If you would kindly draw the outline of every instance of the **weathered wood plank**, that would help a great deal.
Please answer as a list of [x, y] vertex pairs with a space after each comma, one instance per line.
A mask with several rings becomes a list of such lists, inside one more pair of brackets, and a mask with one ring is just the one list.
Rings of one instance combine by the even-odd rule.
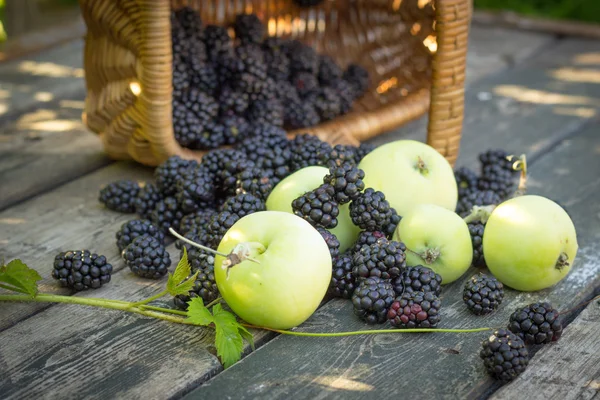
[[[278, 337], [227, 371], [219, 375], [189, 394], [186, 398], [281, 398], [293, 393], [298, 398], [332, 397], [355, 398], [391, 398], [411, 392], [410, 398], [477, 398], [498, 388], [499, 384], [487, 376], [478, 357], [480, 343], [489, 333], [451, 334], [355, 336], [336, 338], [298, 338], [287, 336]], [[596, 218], [589, 218], [599, 214], [600, 179], [597, 173], [600, 168], [600, 138], [597, 133], [600, 126], [596, 123], [571, 139], [562, 141], [560, 146], [538, 159], [531, 167], [531, 187], [537, 193], [552, 197], [568, 206], [578, 231], [580, 250], [572, 272], [554, 288], [532, 293], [521, 293], [508, 289], [503, 305], [496, 313], [476, 318], [467, 311], [461, 299], [463, 283], [476, 272], [472, 269], [461, 279], [445, 287], [442, 296], [442, 326], [456, 328], [505, 326], [512, 311], [518, 307], [534, 301], [549, 300], [559, 309], [564, 310], [588, 298], [600, 285], [600, 260], [597, 255], [600, 232]], [[323, 307], [297, 330], [309, 332], [336, 332], [375, 328], [366, 326], [353, 316], [351, 302], [342, 300], [333, 300]], [[464, 147], [466, 153], [482, 151], [481, 144], [475, 141], [465, 141]], [[513, 130], [513, 135], [505, 137], [505, 141], [512, 140], [517, 133]]]
[[[135, 218], [135, 214], [121, 214], [106, 209], [97, 200], [100, 187], [114, 180], [127, 179], [152, 180], [152, 170], [133, 163], [117, 163], [64, 185], [53, 191], [10, 208], [0, 213], [0, 252], [7, 261], [19, 257], [26, 263], [37, 270], [44, 279], [40, 284], [40, 291], [45, 292], [67, 294], [65, 290], [57, 286], [56, 282], [50, 275], [55, 255], [62, 251], [85, 248], [106, 256], [117, 271], [123, 267], [114, 236], [121, 224], [130, 219]], [[29, 315], [48, 306], [44, 304], [15, 304], [10, 307], [0, 306], [0, 331]]]
[[596, 301], [586, 307], [584, 311], [568, 326], [559, 342], [541, 349], [530, 363], [528, 368], [522, 375], [509, 385], [501, 388], [490, 399], [497, 400], [520, 398], [523, 393], [528, 393], [527, 398], [533, 400], [550, 400], [554, 399], [575, 400], [591, 399], [600, 393], [600, 336], [597, 331], [600, 324], [600, 302]]

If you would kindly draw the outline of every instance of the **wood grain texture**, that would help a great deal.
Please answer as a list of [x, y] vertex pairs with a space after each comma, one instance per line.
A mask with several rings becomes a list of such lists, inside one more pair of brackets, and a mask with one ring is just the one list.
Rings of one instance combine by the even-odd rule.
[[[219, 375], [189, 394], [186, 398], [256, 398], [275, 399], [292, 395], [297, 398], [394, 398], [410, 392], [413, 399], [441, 398], [446, 399], [483, 397], [501, 386], [485, 373], [478, 355], [481, 341], [489, 336], [489, 332], [466, 334], [435, 333], [416, 335], [399, 333], [375, 336], [355, 336], [335, 338], [298, 338], [287, 336], [279, 336], [232, 368]], [[509, 316], [516, 308], [535, 301], [549, 301], [562, 311], [589, 298], [600, 285], [600, 263], [598, 247], [600, 232], [597, 217], [600, 213], [600, 178], [597, 173], [600, 169], [600, 138], [597, 134], [600, 125], [596, 122], [571, 139], [562, 141], [556, 148], [531, 165], [531, 184], [536, 193], [549, 196], [567, 205], [577, 229], [580, 248], [575, 264], [569, 275], [554, 288], [532, 293], [523, 293], [508, 289], [503, 304], [497, 312], [487, 316], [475, 317], [468, 312], [462, 300], [462, 286], [476, 271], [472, 268], [459, 280], [444, 287], [442, 295], [441, 327], [452, 328], [497, 327], [505, 326]], [[310, 332], [336, 332], [380, 328], [366, 326], [353, 316], [351, 303], [346, 300], [333, 300], [317, 312], [298, 330]], [[469, 141], [464, 144], [466, 152], [481, 151], [474, 142]]]
[[[59, 287], [50, 275], [55, 255], [62, 251], [85, 248], [107, 257], [117, 272], [123, 265], [119, 258], [115, 235], [121, 224], [131, 219], [136, 218], [135, 214], [123, 214], [107, 210], [98, 200], [98, 193], [102, 186], [118, 179], [128, 179], [147, 180], [152, 179], [151, 169], [130, 163], [123, 162], [114, 164], [70, 183], [66, 184], [51, 192], [0, 212], [0, 254], [7, 260], [20, 258], [31, 267], [36, 269], [44, 279], [40, 284], [40, 291], [52, 293], [67, 294], [67, 291]], [[8, 307], [0, 305], [0, 331], [48, 305], [42, 304], [19, 304]]]
[[533, 400], [578, 400], [591, 399], [600, 394], [600, 336], [597, 331], [600, 324], [600, 301], [595, 301], [586, 307], [581, 313], [565, 330], [561, 339], [557, 342], [542, 348], [530, 363], [528, 369], [514, 381], [499, 390], [491, 396], [491, 400], [507, 400], [521, 397], [523, 393], [528, 393], [527, 398]]

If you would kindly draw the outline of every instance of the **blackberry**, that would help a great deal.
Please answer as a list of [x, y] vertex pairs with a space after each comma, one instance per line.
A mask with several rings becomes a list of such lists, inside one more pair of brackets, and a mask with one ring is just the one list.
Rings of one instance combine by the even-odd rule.
[[231, 160], [226, 162], [223, 166], [222, 170], [219, 171], [217, 175], [218, 187], [219, 191], [222, 196], [230, 196], [236, 194], [238, 175], [245, 170], [255, 167], [254, 163], [247, 159], [242, 159], [240, 160]]
[[190, 90], [183, 96], [181, 100], [188, 110], [194, 114], [198, 118], [200, 122], [205, 124], [213, 120], [218, 116], [219, 110], [219, 106], [216, 100], [209, 95], [195, 88], [190, 88]]
[[193, 58], [188, 61], [189, 69], [190, 83], [191, 87], [207, 94], [208, 95], [214, 94], [217, 88], [219, 82], [216, 70], [212, 64], [205, 62], [198, 58]]
[[[208, 225], [212, 217], [217, 214], [217, 211], [213, 209], [203, 209], [187, 215], [181, 220], [179, 227], [179, 233], [183, 235], [184, 237], [202, 244], [207, 243], [208, 231]], [[180, 250], [184, 243], [178, 239], [175, 243], [176, 247]]]
[[474, 206], [482, 206], [499, 204], [502, 200], [499, 195], [495, 192], [489, 190], [483, 191], [478, 190], [469, 193], [463, 198], [459, 199], [456, 209], [456, 213], [463, 217], [464, 217], [470, 214]]
[[264, 53], [265, 63], [267, 64], [268, 68], [267, 72], [268, 76], [278, 82], [284, 82], [289, 79], [290, 69], [290, 61], [283, 49], [285, 40], [277, 37], [269, 37], [263, 41], [261, 46]]
[[246, 73], [257, 78], [262, 81], [265, 81], [267, 77], [267, 65], [264, 59], [264, 55], [261, 49], [257, 44], [243, 44], [235, 48], [235, 53], [243, 68], [241, 73]]
[[332, 260], [339, 256], [340, 242], [334, 234], [327, 230], [321, 227], [316, 227], [317, 230], [321, 235], [325, 241], [329, 249]]
[[183, 95], [189, 88], [190, 78], [189, 69], [182, 58], [175, 53], [173, 54], [172, 72], [173, 99], [180, 99]]
[[377, 277], [371, 277], [361, 281], [358, 284], [351, 297], [354, 314], [362, 320], [369, 324], [384, 323], [387, 318], [388, 310], [394, 301], [395, 295], [392, 285], [389, 281], [381, 279]]
[[513, 380], [526, 370], [529, 362], [529, 354], [526, 346], [522, 339], [505, 329], [498, 329], [487, 339], [482, 342], [482, 347], [479, 354], [489, 375], [498, 380], [504, 382], [508, 382]]
[[92, 253], [88, 250], [71, 251], [62, 252], [55, 256], [53, 267], [51, 275], [54, 279], [58, 280], [62, 287], [67, 287], [77, 292], [92, 289], [97, 289], [110, 282], [113, 269], [112, 265], [108, 263], [105, 256]]
[[238, 14], [236, 17], [233, 25], [236, 38], [238, 39], [243, 43], [253, 43], [257, 44], [261, 42], [265, 32], [265, 26], [255, 14]]
[[198, 36], [202, 29], [202, 22], [199, 13], [195, 10], [188, 6], [184, 6], [174, 11], [174, 16], [177, 20], [188, 38], [193, 38]]
[[397, 278], [392, 281], [395, 290], [398, 296], [404, 293], [409, 293], [422, 292], [426, 293], [430, 292], [438, 296], [441, 294], [442, 288], [442, 277], [430, 268], [419, 265], [418, 264], [417, 266], [409, 267], [403, 270], [402, 274]]
[[215, 61], [221, 54], [231, 54], [233, 50], [233, 46], [231, 38], [226, 28], [218, 25], [207, 25], [204, 31], [204, 42], [206, 46], [206, 51], [209, 59]]
[[482, 172], [485, 167], [491, 165], [497, 165], [506, 170], [512, 170], [513, 161], [509, 160], [510, 156], [505, 150], [499, 149], [488, 149], [488, 150], [479, 154], [478, 158], [481, 164]]
[[323, 0], [293, 0], [294, 3], [301, 7], [311, 7], [319, 5], [323, 3], [325, 1]]
[[348, 81], [355, 89], [358, 94], [354, 97], [359, 97], [363, 95], [368, 89], [370, 84], [369, 74], [366, 69], [356, 64], [350, 64], [344, 72], [343, 76], [344, 80]]
[[431, 292], [426, 292], [418, 291], [416, 292], [406, 292], [396, 298], [391, 305], [387, 314], [387, 317], [391, 325], [400, 329], [429, 328], [436, 328], [441, 318], [439, 314], [441, 307], [441, 301], [435, 293]]
[[349, 163], [345, 163], [339, 166], [334, 166], [329, 168], [329, 173], [323, 178], [323, 182], [332, 186], [335, 193], [334, 199], [341, 205], [357, 199], [361, 192], [365, 187], [363, 180], [365, 176], [365, 172]]
[[283, 147], [288, 147], [287, 133], [282, 127], [268, 124], [252, 124], [252, 136], [258, 138], [263, 141], [264, 145], [275, 145]]
[[265, 210], [265, 205], [264, 201], [250, 193], [242, 193], [231, 197], [224, 202], [221, 208], [221, 211], [227, 211], [237, 215], [240, 219], [245, 216], [256, 212]]
[[342, 166], [342, 164], [349, 164], [353, 166], [357, 165], [356, 158], [356, 150], [358, 149], [353, 146], [349, 145], [336, 144], [331, 150], [330, 154], [326, 155], [322, 165], [328, 166], [330, 168], [336, 166]]
[[204, 122], [202, 121], [188, 109], [186, 105], [174, 99], [172, 106], [173, 130], [175, 140], [183, 147], [190, 148], [194, 148], [201, 134], [203, 128]]
[[351, 248], [350, 251], [352, 255], [359, 252], [364, 244], [369, 246], [378, 242], [379, 241], [385, 244], [388, 240], [383, 232], [376, 231], [370, 232], [372, 231], [361, 231], [358, 236], [357, 239]]
[[120, 253], [137, 237], [146, 234], [147, 234], [156, 238], [162, 243], [164, 243], [164, 233], [155, 226], [154, 226], [150, 220], [144, 219], [135, 219], [122, 224], [120, 230], [116, 233], [117, 245]]
[[124, 250], [122, 256], [126, 264], [133, 273], [143, 278], [154, 279], [159, 279], [167, 273], [171, 263], [170, 256], [165, 247], [159, 240], [152, 236], [148, 235], [143, 235], [134, 239]]
[[301, 98], [303, 98], [319, 89], [319, 82], [317, 78], [314, 74], [307, 72], [299, 72], [291, 78], [291, 82], [296, 91]]
[[332, 296], [346, 299], [350, 299], [352, 296], [356, 287], [356, 281], [354, 276], [352, 273], [352, 257], [348, 254], [343, 254], [334, 258], [332, 262], [332, 276], [329, 287], [328, 292]]
[[227, 231], [240, 219], [239, 215], [235, 213], [230, 211], [224, 210], [213, 216], [210, 220], [207, 227], [208, 232], [206, 246], [212, 248], [217, 248], [221, 240]]
[[559, 319], [559, 312], [548, 302], [536, 302], [521, 308], [512, 313], [509, 319], [508, 329], [513, 333], [521, 338], [527, 344], [547, 344], [560, 339], [563, 329], [561, 321]]
[[372, 277], [376, 277], [388, 280], [398, 278], [406, 267], [406, 247], [403, 243], [394, 241], [379, 241], [370, 245], [363, 245], [359, 251], [353, 254], [353, 274], [358, 279]]
[[192, 148], [196, 149], [205, 150], [210, 150], [218, 148], [226, 143], [226, 130], [225, 126], [221, 124], [216, 121], [211, 121], [200, 127], [200, 131], [196, 138], [196, 139]]
[[352, 222], [363, 230], [372, 231], [381, 230], [390, 223], [392, 215], [391, 208], [383, 193], [375, 190], [371, 188], [367, 188], [351, 201], [349, 209]]
[[225, 144], [235, 144], [239, 142], [248, 136], [250, 129], [250, 125], [248, 121], [243, 117], [238, 115], [232, 115], [220, 119], [219, 123], [223, 126], [224, 132]]
[[345, 114], [351, 111], [353, 103], [358, 96], [358, 91], [352, 84], [345, 80], [341, 79], [331, 84], [330, 88], [334, 89], [339, 98], [340, 108], [341, 114]]
[[176, 155], [170, 157], [162, 163], [155, 169], [154, 176], [157, 187], [164, 196], [168, 196], [174, 194], [176, 191], [176, 184], [184, 173], [193, 168], [197, 167], [198, 163], [194, 160], [182, 159], [180, 156]]
[[376, 146], [372, 144], [366, 143], [361, 143], [356, 150], [356, 162], [357, 164], [368, 154], [376, 148]]
[[257, 167], [264, 171], [267, 175], [271, 177], [271, 182], [273, 186], [280, 180], [289, 175], [290, 171], [289, 165], [291, 154], [284, 137], [283, 142], [278, 138], [264, 138], [259, 136], [247, 139], [242, 142], [238, 148], [243, 150], [247, 155], [249, 160], [253, 161]]
[[290, 143], [291, 156], [290, 163], [291, 172], [293, 172], [308, 166], [314, 166], [323, 165], [323, 160], [326, 155], [331, 153], [331, 145], [321, 140], [317, 137], [306, 133], [295, 136], [293, 140]]
[[147, 183], [141, 187], [134, 201], [134, 205], [135, 211], [141, 218], [149, 218], [152, 211], [155, 207], [157, 202], [161, 200], [162, 196], [156, 185], [152, 183]]
[[249, 98], [247, 93], [240, 92], [233, 89], [229, 87], [222, 87], [218, 98], [220, 109], [220, 114], [223, 118], [223, 116], [239, 115], [243, 115], [247, 109], [249, 104]]
[[237, 90], [237, 82], [240, 78], [240, 76], [244, 71], [245, 66], [243, 61], [237, 57], [234, 51], [221, 54], [213, 61], [218, 77], [218, 81], [221, 87], [230, 87]]
[[207, 208], [213, 205], [215, 200], [215, 187], [213, 181], [213, 177], [206, 168], [198, 167], [188, 171], [182, 175], [181, 179], [176, 183], [176, 192], [175, 196], [180, 210], [185, 214], [193, 212], [199, 209]]
[[189, 301], [193, 298], [198, 297], [202, 299], [205, 305], [213, 301], [219, 297], [219, 293], [214, 274], [214, 256], [211, 254], [190, 246], [186, 246], [188, 261], [190, 265], [192, 274], [198, 273], [192, 289], [186, 294], [179, 295], [175, 296], [173, 300], [176, 307], [182, 310], [187, 310]]
[[237, 175], [236, 188], [236, 193], [249, 193], [264, 201], [266, 201], [274, 186], [271, 177], [264, 169], [253, 167], [244, 170]]
[[175, 228], [179, 227], [180, 222], [184, 215], [182, 211], [178, 208], [178, 203], [175, 197], [170, 197], [170, 196], [163, 199], [157, 203], [155, 208], [151, 214], [151, 220], [153, 224], [166, 233], [171, 226]]
[[140, 188], [138, 182], [131, 180], [119, 180], [110, 183], [101, 189], [99, 193], [99, 201], [111, 210], [123, 213], [135, 213], [135, 208], [134, 203]]
[[466, 282], [463, 291], [463, 300], [470, 311], [476, 315], [482, 315], [489, 314], [497, 310], [504, 297], [503, 284], [494, 277], [479, 273]]
[[402, 218], [402, 217], [398, 215], [396, 210], [393, 208], [391, 208], [391, 216], [389, 222], [382, 227], [382, 230], [388, 239], [391, 239], [396, 229]]
[[467, 167], [461, 167], [454, 171], [454, 173], [458, 189], [458, 194], [459, 198], [462, 198], [474, 191], [477, 190], [478, 181], [478, 177], [476, 173]]
[[343, 71], [340, 67], [330, 56], [326, 55], [319, 55], [319, 62], [318, 77], [319, 81], [322, 86], [328, 86], [333, 84], [342, 78]]
[[506, 199], [514, 189], [516, 185], [515, 177], [512, 171], [504, 169], [499, 165], [486, 165], [483, 169], [481, 177], [478, 180], [477, 186], [479, 190], [485, 190], [492, 191], [498, 194], [501, 199]]
[[200, 165], [205, 168], [215, 177], [217, 177], [218, 173], [224, 168], [226, 163], [232, 161], [242, 160], [247, 158], [244, 152], [234, 149], [228, 149], [220, 149], [212, 150], [203, 155]]
[[290, 68], [292, 73], [302, 72], [306, 72], [310, 73], [316, 77], [319, 66], [319, 58], [318, 54], [314, 48], [297, 40], [293, 40], [286, 42], [285, 49], [286, 53], [290, 60]]
[[315, 108], [320, 117], [321, 121], [329, 121], [341, 115], [341, 104], [339, 96], [334, 89], [327, 87], [322, 87], [306, 95], [306, 98]]
[[284, 124], [292, 129], [308, 128], [319, 124], [320, 118], [315, 108], [311, 103], [302, 101], [294, 101], [284, 104]]
[[283, 108], [280, 102], [276, 100], [265, 100], [267, 101], [260, 100], [252, 103], [248, 109], [246, 115], [249, 121], [254, 124], [261, 124], [272, 125], [282, 127], [284, 120]]
[[291, 82], [287, 81], [278, 81], [276, 85], [276, 90], [275, 97], [286, 106], [286, 113], [287, 111], [287, 107], [290, 103], [299, 104], [303, 102], [300, 96], [295, 88]]
[[483, 244], [482, 240], [484, 232], [485, 226], [482, 222], [471, 222], [467, 224], [471, 238], [473, 251], [472, 263], [470, 264], [475, 267], [486, 267], [486, 265], [483, 250]]
[[331, 229], [336, 227], [338, 223], [339, 208], [338, 204], [333, 197], [333, 189], [331, 185], [323, 184], [315, 190], [308, 192], [292, 201], [292, 208], [295, 214], [306, 220], [314, 226], [320, 226], [327, 229]]

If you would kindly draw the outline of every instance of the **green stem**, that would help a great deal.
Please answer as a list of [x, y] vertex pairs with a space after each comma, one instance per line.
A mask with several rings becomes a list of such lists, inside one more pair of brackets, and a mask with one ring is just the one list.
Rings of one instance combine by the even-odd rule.
[[133, 303], [131, 303], [131, 307], [136, 307], [142, 305], [147, 304], [168, 294], [168, 290], [165, 290], [161, 292], [144, 300]]
[[178, 315], [186, 317], [187, 316], [187, 312], [183, 311], [158, 307], [146, 305], [141, 305], [140, 308], [145, 309], [157, 311], [170, 314]]
[[213, 306], [218, 303], [219, 303], [223, 300], [222, 297], [218, 297], [218, 298], [210, 302], [205, 306], [207, 309]]
[[487, 331], [494, 329], [489, 327], [480, 328], [462, 329], [430, 328], [398, 329], [369, 330], [323, 333], [298, 332], [286, 330], [273, 329], [247, 324], [240, 324], [247, 328], [259, 329], [266, 330], [282, 334], [296, 336], [325, 337], [334, 337], [347, 336], [371, 334], [394, 333], [426, 333], [435, 332], [458, 333], [467, 333]]

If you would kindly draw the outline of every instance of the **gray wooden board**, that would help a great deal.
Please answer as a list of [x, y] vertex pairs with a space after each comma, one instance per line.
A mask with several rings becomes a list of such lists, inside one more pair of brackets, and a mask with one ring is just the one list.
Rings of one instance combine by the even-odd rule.
[[541, 349], [530, 363], [528, 369], [512, 383], [496, 391], [490, 399], [499, 400], [520, 398], [527, 392], [527, 398], [533, 400], [589, 400], [600, 393], [600, 336], [597, 331], [600, 324], [600, 301], [595, 301], [586, 307], [568, 327], [560, 341]]
[[[478, 357], [479, 344], [490, 332], [465, 334], [427, 334], [421, 335], [399, 334], [354, 336], [335, 338], [302, 338], [279, 336], [259, 350], [189, 394], [186, 398], [282, 398], [293, 394], [295, 398], [392, 398], [409, 393], [411, 398], [471, 398], [483, 396], [499, 387], [498, 383], [487, 376]], [[507, 289], [503, 306], [494, 314], [476, 318], [468, 312], [462, 301], [461, 295], [464, 282], [477, 271], [471, 269], [459, 280], [445, 287], [442, 296], [443, 306], [441, 327], [453, 328], [492, 327], [504, 327], [511, 312], [518, 307], [534, 301], [549, 300], [562, 311], [588, 298], [600, 284], [599, 227], [600, 203], [596, 200], [600, 194], [600, 163], [598, 123], [594, 123], [570, 139], [563, 140], [552, 150], [533, 163], [530, 171], [532, 191], [555, 199], [567, 205], [577, 228], [580, 250], [572, 272], [554, 288], [532, 293], [522, 293]], [[298, 330], [310, 332], [334, 332], [374, 328], [365, 325], [352, 315], [352, 304], [346, 300], [332, 300], [317, 312]], [[468, 140], [463, 143], [465, 154], [482, 151], [482, 142]], [[524, 134], [513, 129], [509, 141], [516, 135]]]

